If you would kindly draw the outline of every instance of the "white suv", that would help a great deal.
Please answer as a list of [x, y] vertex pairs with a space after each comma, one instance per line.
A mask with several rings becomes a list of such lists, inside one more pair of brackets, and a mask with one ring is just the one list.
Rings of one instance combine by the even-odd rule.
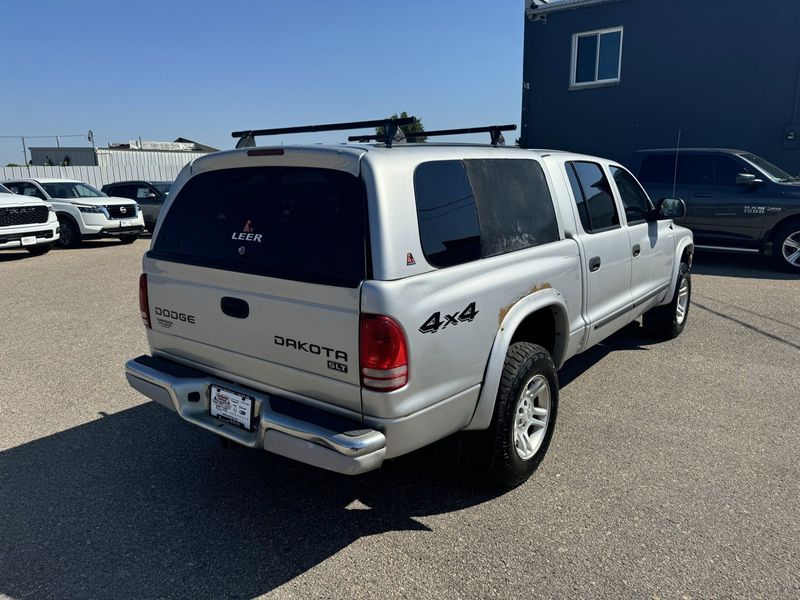
[[10, 180], [3, 183], [15, 193], [38, 198], [52, 204], [57, 214], [60, 230], [59, 245], [63, 247], [76, 247], [85, 239], [117, 237], [123, 243], [131, 243], [140, 235], [144, 228], [144, 222], [140, 207], [129, 199], [109, 197], [86, 183], [75, 180], [46, 178]]
[[24, 198], [14, 194], [8, 189], [0, 185], [0, 249], [7, 249], [23, 247], [28, 250], [31, 254], [40, 255], [49, 251], [58, 235], [58, 221], [52, 206], [35, 197]]

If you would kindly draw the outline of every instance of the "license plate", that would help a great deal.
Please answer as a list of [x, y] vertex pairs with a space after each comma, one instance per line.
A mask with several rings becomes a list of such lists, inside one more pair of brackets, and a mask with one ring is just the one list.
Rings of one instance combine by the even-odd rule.
[[21, 238], [21, 245], [24, 246], [28, 246], [35, 245], [36, 243], [36, 237], [34, 236], [26, 236]]
[[252, 422], [254, 403], [254, 398], [250, 396], [213, 385], [210, 388], [210, 414], [222, 421], [236, 425], [252, 432]]
[[120, 225], [120, 227], [127, 227], [131, 226], [131, 221], [129, 220], [121, 220]]

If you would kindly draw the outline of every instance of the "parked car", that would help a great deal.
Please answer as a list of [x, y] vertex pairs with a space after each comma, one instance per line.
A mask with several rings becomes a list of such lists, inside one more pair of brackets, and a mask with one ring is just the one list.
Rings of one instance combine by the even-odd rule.
[[52, 206], [34, 196], [21, 197], [0, 184], [0, 249], [24, 248], [34, 255], [46, 254], [51, 248], [58, 235], [58, 221]]
[[136, 181], [123, 181], [104, 185], [101, 189], [106, 194], [135, 200], [141, 207], [146, 229], [153, 233], [160, 212], [164, 202], [168, 196], [173, 182], [169, 181], [148, 181], [138, 180]]
[[686, 200], [687, 217], [679, 222], [694, 231], [696, 247], [742, 252], [771, 254], [777, 266], [800, 274], [800, 177], [793, 176], [762, 158], [747, 151], [710, 148], [698, 149], [682, 149], [678, 152], [674, 149], [646, 150], [635, 153], [631, 160], [631, 168], [653, 198], [677, 196]]
[[421, 144], [364, 146], [323, 145], [242, 149], [199, 158], [180, 172], [143, 262], [139, 302], [151, 352], [125, 364], [129, 385], [191, 423], [244, 446], [262, 449], [340, 473], [357, 474], [377, 468], [384, 462], [462, 430], [469, 467], [503, 485], [515, 486], [529, 477], [546, 453], [556, 420], [559, 392], [556, 371], [568, 360], [643, 315], [647, 326], [666, 339], [679, 335], [687, 322], [691, 291], [692, 233], [671, 221], [685, 213], [683, 201], [668, 199], [654, 207], [634, 177], [617, 162], [570, 153], [487, 146]]
[[58, 244], [63, 247], [77, 247], [82, 240], [115, 237], [123, 243], [131, 243], [140, 235], [144, 227], [144, 223], [141, 211], [138, 205], [125, 198], [110, 197], [84, 182], [65, 179], [39, 178], [10, 180], [3, 183], [15, 193], [39, 198], [51, 204], [57, 212], [60, 232]]

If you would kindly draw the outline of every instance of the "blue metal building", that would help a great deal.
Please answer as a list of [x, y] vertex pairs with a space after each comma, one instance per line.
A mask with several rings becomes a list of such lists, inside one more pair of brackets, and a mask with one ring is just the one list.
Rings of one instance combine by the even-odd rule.
[[646, 148], [675, 147], [680, 129], [682, 147], [721, 147], [747, 149], [796, 174], [800, 169], [800, 0], [605, 0], [530, 0], [526, 2], [521, 143], [522, 147], [553, 148], [590, 153], [625, 161], [633, 151]]

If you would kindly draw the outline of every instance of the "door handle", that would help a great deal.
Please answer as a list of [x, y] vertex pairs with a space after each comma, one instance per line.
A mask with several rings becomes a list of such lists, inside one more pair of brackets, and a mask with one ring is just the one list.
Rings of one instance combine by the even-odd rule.
[[589, 264], [589, 268], [591, 272], [595, 272], [599, 270], [601, 265], [601, 261], [600, 257], [594, 257], [590, 259]]
[[245, 301], [241, 299], [232, 297], [223, 297], [220, 302], [220, 306], [223, 313], [229, 316], [236, 318], [244, 319], [249, 316], [249, 304]]
[[641, 249], [639, 244], [635, 244], [632, 248], [633, 255], [634, 257], [638, 257], [641, 253]]
[[693, 197], [698, 198], [711, 198], [713, 194], [709, 193], [693, 193]]

